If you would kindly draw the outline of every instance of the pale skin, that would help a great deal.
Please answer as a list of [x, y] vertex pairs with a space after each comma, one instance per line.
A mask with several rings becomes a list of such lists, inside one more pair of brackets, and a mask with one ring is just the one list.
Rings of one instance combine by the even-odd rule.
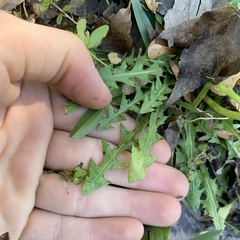
[[[78, 141], [69, 138], [69, 132], [85, 110], [81, 109], [68, 117], [64, 113], [64, 104], [68, 101], [62, 94], [87, 108], [97, 109], [107, 106], [111, 100], [111, 95], [99, 76], [87, 51], [79, 39], [70, 33], [29, 23], [0, 11], [0, 152], [0, 235], [8, 231], [11, 240], [22, 239], [26, 240], [55, 239], [113, 239], [130, 240], [141, 239], [143, 232], [143, 224], [158, 226], [167, 226], [173, 224], [179, 219], [181, 212], [179, 198], [183, 198], [188, 193], [188, 181], [182, 173], [166, 164], [171, 154], [168, 144], [163, 140], [154, 144], [151, 150], [151, 154], [157, 156], [156, 162], [147, 169], [146, 179], [137, 183], [129, 184], [127, 180], [127, 169], [111, 171], [104, 176], [115, 185], [104, 187], [85, 197], [81, 196], [81, 187], [61, 180], [57, 174], [42, 174], [44, 166], [51, 169], [71, 169], [82, 161], [86, 168], [91, 157], [99, 164], [102, 160], [101, 138], [105, 139], [114, 145], [118, 144], [120, 136], [118, 123], [114, 130], [102, 132], [93, 131], [88, 137]], [[128, 151], [120, 155], [120, 160], [128, 162], [132, 156]], [[135, 123], [133, 119], [129, 118], [123, 123], [128, 129], [132, 129]], [[120, 185], [126, 188], [115, 187]]]

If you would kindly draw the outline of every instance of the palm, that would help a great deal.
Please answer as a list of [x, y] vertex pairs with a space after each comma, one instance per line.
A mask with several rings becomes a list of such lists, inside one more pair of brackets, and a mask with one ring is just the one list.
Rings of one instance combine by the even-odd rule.
[[8, 108], [5, 113], [5, 117], [0, 134], [1, 142], [7, 144], [1, 156], [0, 195], [1, 208], [0, 211], [4, 216], [5, 222], [0, 224], [0, 233], [4, 232], [4, 230], [8, 230], [13, 236], [19, 236], [35, 203], [35, 194], [39, 181], [40, 176], [42, 173], [48, 146], [53, 129], [53, 118], [51, 110], [51, 106], [47, 86], [43, 84], [30, 83], [24, 82], [22, 88], [21, 94], [17, 101]]

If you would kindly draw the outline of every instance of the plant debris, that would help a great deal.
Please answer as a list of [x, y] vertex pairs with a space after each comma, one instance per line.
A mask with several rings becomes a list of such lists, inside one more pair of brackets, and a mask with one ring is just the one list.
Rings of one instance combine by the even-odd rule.
[[[223, 80], [224, 77], [233, 75], [239, 72], [240, 68], [240, 43], [239, 39], [240, 31], [240, 17], [235, 7], [227, 6], [210, 11], [205, 13], [200, 17], [184, 24], [184, 27], [178, 26], [170, 31], [163, 32], [160, 36], [169, 39], [169, 38], [173, 39], [174, 43], [183, 46], [189, 46], [189, 48], [184, 49], [180, 57], [181, 60], [179, 64], [179, 73], [176, 84], [170, 97], [166, 104], [167, 107], [189, 92], [191, 92], [210, 81], [216, 84]], [[196, 37], [198, 39], [194, 41]]]

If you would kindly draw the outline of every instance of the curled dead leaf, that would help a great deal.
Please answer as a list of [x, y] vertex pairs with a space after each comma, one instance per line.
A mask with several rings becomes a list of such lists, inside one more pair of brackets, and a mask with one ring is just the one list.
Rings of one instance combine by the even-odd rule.
[[169, 47], [173, 46], [174, 44], [181, 47], [188, 47], [196, 40], [200, 37], [204, 35], [212, 36], [218, 33], [218, 34], [223, 33], [225, 29], [229, 28], [229, 21], [233, 16], [237, 12], [235, 7], [229, 5], [214, 9], [215, 10], [205, 12], [200, 16], [191, 20], [185, 21], [179, 24], [179, 19], [176, 25], [169, 27], [165, 26], [165, 29], [160, 35], [161, 38], [168, 40]]
[[[212, 24], [204, 35], [199, 38], [188, 48], [184, 49], [181, 55], [181, 59], [179, 66], [180, 71], [172, 93], [166, 104], [167, 107], [189, 92], [193, 91], [204, 84], [211, 79], [212, 83], [216, 84], [230, 76], [240, 72], [240, 43], [239, 39], [240, 33], [240, 15], [234, 7], [224, 7], [207, 13], [204, 15], [210, 17], [215, 20], [211, 22]], [[215, 14], [220, 12], [223, 17], [225, 14], [225, 18], [220, 22], [216, 22]], [[231, 15], [227, 15], [230, 11]]]
[[[194, 19], [202, 14], [207, 11], [210, 11], [212, 8], [212, 0], [207, 0], [203, 1], [199, 0], [189, 1], [175, 0], [175, 2], [172, 9], [168, 10], [164, 18], [165, 26], [165, 28], [167, 32], [163, 33], [163, 35], [168, 35], [174, 33], [175, 35], [177, 27], [178, 28], [185, 28], [189, 29], [189, 27], [191, 24], [195, 25], [189, 20]], [[169, 39], [168, 40], [170, 44], [169, 46], [172, 46], [173, 40]], [[187, 31], [183, 31], [179, 30], [177, 34], [181, 34], [181, 32], [185, 33]], [[168, 39], [163, 36], [161, 36], [165, 39]], [[206, 28], [204, 28], [204, 31], [206, 31]], [[193, 32], [191, 29], [191, 33]], [[199, 33], [199, 31], [196, 32]]]
[[235, 106], [235, 108], [239, 113], [240, 111], [240, 104], [238, 104], [235, 100], [231, 99], [230, 98], [230, 103], [231, 103], [234, 108]]
[[154, 59], [165, 54], [175, 54], [179, 53], [179, 50], [174, 48], [170, 48], [166, 46], [156, 43], [156, 42], [154, 39], [150, 44], [147, 50], [148, 57], [151, 59]]
[[177, 78], [177, 77], [179, 73], [179, 69], [176, 63], [170, 59], [169, 62], [170, 67], [175, 77]]

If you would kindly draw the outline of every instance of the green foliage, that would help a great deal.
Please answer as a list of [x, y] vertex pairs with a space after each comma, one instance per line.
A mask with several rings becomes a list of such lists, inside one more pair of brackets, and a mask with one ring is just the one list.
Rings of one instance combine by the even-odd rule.
[[[177, 160], [177, 164], [181, 166], [181, 170], [188, 176], [190, 183], [190, 189], [186, 199], [190, 207], [195, 211], [197, 211], [201, 205], [212, 220], [216, 230], [220, 230], [220, 232], [224, 230], [226, 225], [226, 218], [229, 213], [232, 204], [231, 203], [221, 208], [219, 204], [219, 199], [221, 199], [223, 193], [227, 187], [226, 181], [223, 174], [227, 174], [230, 169], [226, 167], [221, 172], [221, 174], [217, 175], [213, 178], [210, 177], [208, 170], [205, 164], [206, 162], [210, 162], [222, 155], [224, 157], [231, 154], [231, 157], [238, 157], [239, 153], [239, 140], [223, 140], [217, 137], [214, 138], [215, 132], [214, 128], [212, 126], [214, 125], [217, 130], [226, 129], [230, 132], [238, 139], [239, 135], [236, 129], [240, 126], [234, 125], [232, 120], [224, 120], [220, 121], [212, 120], [203, 120], [199, 121], [199, 124], [185, 120], [183, 120], [182, 125], [183, 127], [182, 138], [176, 151]], [[209, 141], [214, 144], [217, 144], [219, 156], [213, 156], [210, 151], [207, 144], [197, 144], [196, 137], [199, 132], [204, 133]], [[189, 118], [196, 118], [195, 114], [187, 116]], [[204, 239], [203, 235], [199, 235], [199, 239]], [[219, 236], [219, 232], [216, 236], [213, 233], [213, 238]], [[236, 150], [231, 146], [236, 145]], [[186, 164], [184, 158], [188, 159]], [[218, 185], [220, 181], [222, 185]]]
[[223, 230], [214, 230], [210, 231], [203, 233], [196, 237], [189, 239], [192, 240], [219, 240], [219, 237], [222, 231]]
[[166, 99], [167, 101], [167, 94], [171, 92], [171, 90], [167, 85], [162, 83], [158, 77], [156, 77], [156, 82], [153, 83], [150, 90], [150, 93], [145, 95], [142, 105], [141, 104], [140, 114], [143, 114], [154, 111], [157, 107], [161, 106]]
[[157, 130], [160, 124], [159, 119], [161, 116], [157, 110], [156, 112], [152, 113], [149, 120], [149, 125], [147, 130], [143, 130], [140, 135], [138, 142], [139, 142], [139, 146], [135, 147], [137, 146], [132, 145], [132, 160], [130, 161], [129, 168], [128, 181], [131, 182], [136, 182], [144, 179], [146, 175], [145, 170], [148, 166], [149, 166], [155, 161], [156, 157], [150, 155], [150, 150], [153, 144], [162, 138], [162, 137], [157, 134]]
[[99, 46], [102, 40], [106, 35], [109, 29], [109, 27], [110, 26], [106, 25], [96, 28], [90, 35], [90, 32], [86, 30], [87, 28], [87, 23], [85, 19], [80, 19], [82, 20], [78, 21], [76, 28], [77, 28], [77, 35], [82, 41], [88, 49], [90, 49], [95, 48]]
[[234, 6], [239, 9], [240, 9], [240, 0], [234, 0], [229, 3], [229, 4]]
[[41, 3], [40, 6], [40, 10], [43, 12], [49, 9], [49, 7], [53, 4], [54, 4], [60, 0], [38, 0], [39, 3]]
[[39, 3], [41, 3], [40, 6], [40, 10], [42, 11], [46, 11], [53, 2], [53, 0], [38, 0]]
[[69, 12], [70, 11], [72, 6], [70, 5], [65, 5], [62, 10], [59, 9], [61, 12], [58, 16], [56, 20], [57, 24], [60, 25], [62, 23], [63, 17], [67, 17], [66, 11], [67, 12]]
[[84, 165], [81, 163], [75, 167], [72, 171], [65, 170], [61, 171], [58, 171], [58, 172], [62, 179], [68, 182], [70, 181], [77, 185], [81, 184], [85, 179], [87, 174], [87, 171], [81, 167]]
[[107, 171], [112, 170], [118, 168], [122, 168], [127, 167], [127, 165], [117, 160], [118, 155], [123, 151], [129, 149], [129, 145], [130, 147], [134, 142], [134, 138], [137, 133], [145, 126], [147, 122], [145, 121], [140, 121], [142, 122], [138, 123], [133, 131], [127, 131], [127, 130], [122, 124], [121, 127], [121, 139], [120, 144], [116, 147], [112, 149], [108, 143], [104, 140], [102, 140], [102, 142], [104, 157], [103, 161], [98, 167], [95, 163], [93, 159], [90, 160], [89, 168], [87, 176], [83, 187], [83, 192], [82, 190], [83, 195], [86, 195], [97, 189], [106, 185], [110, 184], [110, 183], [106, 178], [105, 180], [104, 173]]
[[168, 236], [170, 232], [170, 227], [152, 227], [152, 229], [150, 231], [150, 240], [168, 240]]
[[102, 119], [99, 126], [98, 130], [105, 130], [113, 128], [113, 127], [111, 123], [120, 121], [125, 120], [125, 117], [123, 115], [123, 114], [128, 112], [126, 111], [135, 110], [136, 111], [138, 109], [137, 104], [138, 104], [143, 100], [144, 96], [144, 95], [140, 88], [138, 87], [136, 87], [136, 92], [135, 97], [131, 100], [127, 99], [125, 95], [122, 95], [122, 98], [120, 106], [118, 110], [114, 111], [111, 105], [108, 108], [108, 115], [107, 117]]
[[195, 170], [194, 179], [190, 180], [190, 185], [189, 192], [186, 198], [186, 200], [191, 208], [192, 210], [196, 212], [199, 208], [201, 203], [201, 197], [204, 190], [201, 187], [201, 180], [199, 176], [200, 174], [200, 172]]
[[98, 70], [101, 76], [109, 88], [118, 88], [118, 83], [125, 83], [131, 86], [135, 86], [139, 84], [146, 84], [151, 81], [151, 76], [155, 76], [162, 77], [165, 70], [166, 71], [165, 67], [168, 63], [167, 62], [170, 57], [163, 56], [157, 61], [150, 60], [145, 54], [139, 58], [133, 59], [132, 55], [131, 55], [122, 61], [121, 65], [115, 67], [113, 64], [109, 64]]
[[137, 24], [141, 35], [143, 40], [146, 47], [148, 47], [150, 43], [149, 32], [147, 31], [154, 31], [150, 21], [147, 16], [144, 10], [141, 5], [141, 4], [139, 0], [132, 0], [132, 6], [135, 18], [136, 18]]

